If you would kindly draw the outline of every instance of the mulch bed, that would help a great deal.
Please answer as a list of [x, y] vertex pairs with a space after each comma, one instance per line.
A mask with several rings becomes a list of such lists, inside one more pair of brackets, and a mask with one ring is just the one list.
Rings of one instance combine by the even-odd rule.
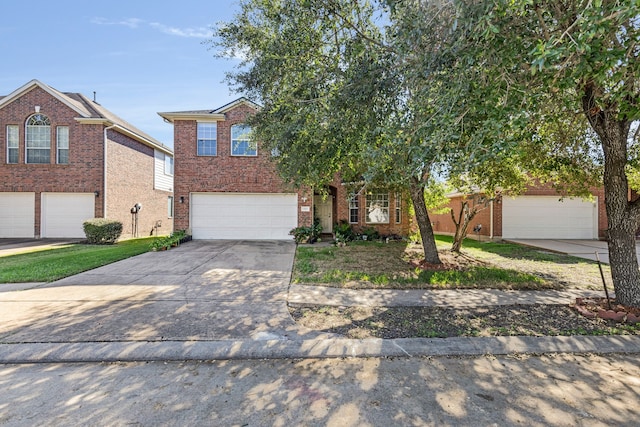
[[533, 304], [535, 305], [509, 305], [467, 309], [439, 307], [364, 307], [290, 306], [290, 313], [298, 324], [309, 329], [338, 334], [353, 339], [376, 338], [392, 339], [397, 338], [431, 337], [525, 336], [591, 335], [640, 334], [640, 325], [624, 325], [597, 317], [585, 317], [568, 305]]

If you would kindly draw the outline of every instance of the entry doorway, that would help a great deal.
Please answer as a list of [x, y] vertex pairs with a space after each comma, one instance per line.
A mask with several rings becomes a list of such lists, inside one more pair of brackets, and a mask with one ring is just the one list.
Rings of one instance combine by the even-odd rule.
[[333, 233], [333, 198], [331, 194], [330, 194], [325, 197], [318, 195], [314, 195], [314, 202], [315, 216], [320, 222], [322, 229], [322, 233]]

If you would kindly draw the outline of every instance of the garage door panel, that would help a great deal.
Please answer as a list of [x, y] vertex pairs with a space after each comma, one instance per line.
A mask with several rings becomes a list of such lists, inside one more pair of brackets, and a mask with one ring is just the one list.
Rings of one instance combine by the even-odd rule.
[[597, 214], [594, 203], [580, 199], [565, 199], [561, 201], [556, 197], [534, 196], [523, 196], [513, 199], [503, 198], [503, 238], [529, 238], [584, 239], [592, 239], [597, 238]]
[[85, 237], [83, 229], [83, 222], [95, 216], [95, 195], [92, 193], [42, 193], [42, 228], [41, 233], [42, 237], [53, 238], [81, 238]]
[[289, 231], [297, 225], [297, 195], [293, 194], [209, 194], [192, 194], [191, 203], [191, 225], [193, 238], [200, 239], [290, 239]]
[[15, 193], [0, 193], [0, 238], [33, 238], [35, 233], [34, 229], [35, 221], [35, 193], [31, 192], [17, 192]]

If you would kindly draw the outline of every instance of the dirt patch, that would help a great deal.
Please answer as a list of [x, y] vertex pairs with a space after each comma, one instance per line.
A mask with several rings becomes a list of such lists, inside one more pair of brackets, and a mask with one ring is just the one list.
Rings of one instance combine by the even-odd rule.
[[512, 336], [604, 335], [619, 334], [640, 334], [640, 326], [622, 325], [612, 321], [596, 317], [590, 318], [583, 316], [569, 306], [561, 305], [507, 305], [464, 309], [436, 307], [332, 307], [325, 306], [305, 307], [290, 307], [291, 314], [298, 324], [309, 329], [338, 334], [353, 339], [376, 338], [449, 337]]

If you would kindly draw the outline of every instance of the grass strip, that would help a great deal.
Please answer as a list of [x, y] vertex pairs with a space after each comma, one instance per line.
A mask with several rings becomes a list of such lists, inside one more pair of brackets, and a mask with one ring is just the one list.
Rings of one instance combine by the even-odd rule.
[[0, 283], [47, 282], [56, 280], [150, 251], [150, 244], [153, 238], [143, 238], [122, 241], [114, 245], [103, 245], [73, 244], [57, 248], [47, 249], [40, 251], [6, 256], [0, 258]]

